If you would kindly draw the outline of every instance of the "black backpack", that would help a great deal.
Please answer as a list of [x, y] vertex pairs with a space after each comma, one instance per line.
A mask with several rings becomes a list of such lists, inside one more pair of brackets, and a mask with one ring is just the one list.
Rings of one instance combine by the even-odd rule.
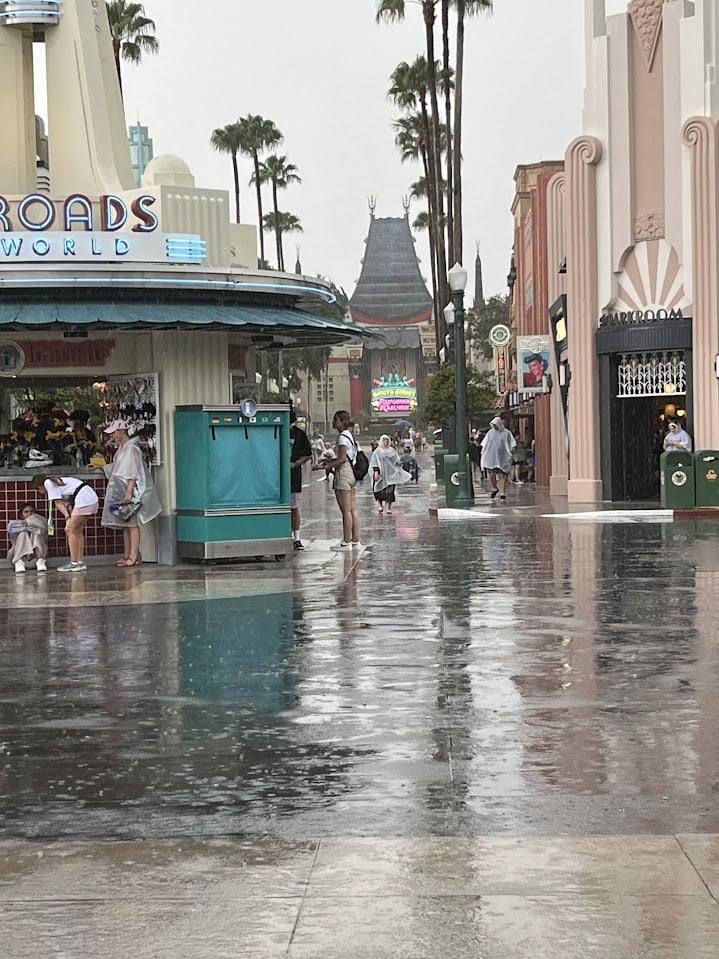
[[369, 469], [369, 460], [365, 453], [357, 447], [356, 441], [349, 431], [344, 432], [352, 441], [355, 451], [355, 457], [352, 466], [353, 473], [357, 481], [362, 481], [368, 473]]
[[355, 461], [352, 465], [353, 472], [356, 480], [361, 481], [365, 478], [369, 470], [369, 460], [365, 453], [359, 448], [356, 453]]

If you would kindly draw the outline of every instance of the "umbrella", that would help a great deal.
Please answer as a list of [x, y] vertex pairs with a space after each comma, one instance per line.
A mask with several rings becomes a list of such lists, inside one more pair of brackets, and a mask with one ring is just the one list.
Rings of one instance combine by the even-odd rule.
[[401, 419], [394, 421], [393, 425], [398, 426], [412, 426], [413, 424], [409, 421]]

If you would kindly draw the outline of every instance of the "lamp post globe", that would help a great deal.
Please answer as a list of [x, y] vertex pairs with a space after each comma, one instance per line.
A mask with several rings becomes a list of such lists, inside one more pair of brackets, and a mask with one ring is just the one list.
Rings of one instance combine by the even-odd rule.
[[453, 505], [457, 508], [471, 508], [474, 504], [468, 469], [467, 395], [466, 394], [466, 362], [464, 332], [464, 293], [467, 283], [467, 272], [460, 264], [456, 264], [448, 271], [448, 283], [450, 288], [454, 310], [456, 401], [455, 434], [455, 442], [458, 458], [458, 467], [459, 489]]

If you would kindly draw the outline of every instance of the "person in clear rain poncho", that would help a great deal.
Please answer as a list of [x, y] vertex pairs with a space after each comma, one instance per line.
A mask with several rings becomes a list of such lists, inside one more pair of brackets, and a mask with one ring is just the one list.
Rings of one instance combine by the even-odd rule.
[[[122, 528], [124, 541], [124, 556], [115, 565], [122, 567], [133, 567], [140, 564], [140, 528], [155, 518], [162, 509], [149, 468], [145, 464], [142, 451], [136, 438], [130, 437], [127, 424], [122, 420], [114, 420], [102, 432], [119, 442], [112, 463], [98, 469], [103, 469], [108, 481], [101, 523], [104, 527]], [[112, 509], [113, 505], [139, 503], [141, 509], [128, 519], [122, 520]]]
[[373, 451], [370, 461], [370, 470], [373, 480], [373, 492], [380, 515], [390, 515], [392, 505], [396, 500], [395, 494], [396, 486], [408, 483], [411, 479], [411, 474], [402, 468], [397, 450], [392, 447], [390, 435], [384, 434], [380, 438], [377, 448]]

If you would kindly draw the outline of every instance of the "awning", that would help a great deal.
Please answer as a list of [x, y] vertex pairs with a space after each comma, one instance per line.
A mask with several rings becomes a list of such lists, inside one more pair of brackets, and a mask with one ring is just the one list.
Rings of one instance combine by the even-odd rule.
[[304, 344], [330, 344], [365, 335], [364, 331], [352, 324], [295, 309], [246, 305], [158, 302], [106, 302], [62, 300], [11, 301], [0, 296], [0, 331], [40, 331], [54, 328], [142, 330], [153, 329], [204, 329], [214, 331], [236, 331], [281, 337]]

